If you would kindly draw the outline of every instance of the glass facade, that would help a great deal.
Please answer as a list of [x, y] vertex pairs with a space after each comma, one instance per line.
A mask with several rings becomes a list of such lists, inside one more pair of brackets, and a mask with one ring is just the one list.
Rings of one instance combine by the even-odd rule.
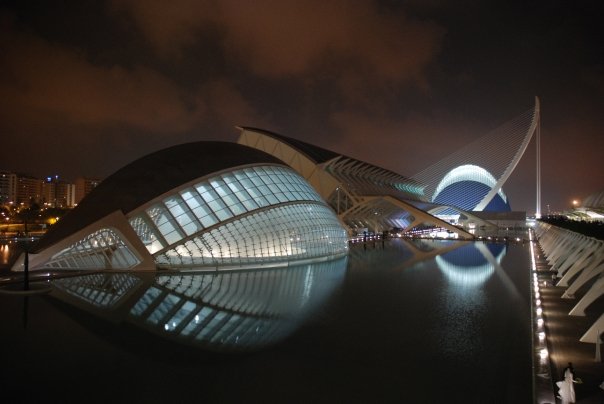
[[64, 269], [81, 269], [92, 268], [96, 269], [100, 268], [113, 269], [128, 269], [133, 267], [141, 262], [136, 256], [126, 245], [117, 232], [111, 229], [105, 228], [97, 231], [89, 235], [82, 240], [55, 254], [52, 257], [44, 266], [45, 268]]
[[[234, 268], [268, 265], [287, 265], [293, 261], [322, 259], [342, 255], [347, 252], [347, 234], [334, 213], [310, 185], [293, 170], [285, 166], [264, 164], [237, 169], [183, 184], [176, 184], [173, 190], [147, 202], [126, 215], [126, 223], [105, 226], [55, 254], [38, 268], [65, 269], [131, 269], [139, 265], [156, 265], [169, 268], [229, 267]], [[140, 240], [128, 240], [133, 234], [127, 229], [117, 230], [128, 223]]]
[[282, 166], [255, 166], [221, 174], [190, 186], [185, 187], [139, 211], [133, 213], [129, 220], [131, 225], [159, 265], [170, 267], [227, 266], [244, 266], [323, 257], [345, 253], [347, 249], [347, 235], [334, 214], [305, 180], [292, 170]]

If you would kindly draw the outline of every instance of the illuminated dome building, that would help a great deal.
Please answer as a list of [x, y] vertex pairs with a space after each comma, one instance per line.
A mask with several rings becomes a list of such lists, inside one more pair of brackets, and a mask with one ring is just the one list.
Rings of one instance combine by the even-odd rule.
[[[423, 192], [434, 205], [426, 210], [430, 213], [447, 220], [461, 216], [479, 221], [479, 216], [488, 217], [475, 212], [511, 212], [510, 203], [502, 188], [520, 161], [534, 135], [539, 143], [540, 113], [540, 105], [537, 97], [534, 107], [471, 143], [466, 145], [412, 177], [416, 181], [423, 185]], [[536, 215], [540, 216], [539, 157], [539, 147], [537, 143], [537, 187], [536, 198], [537, 202]]]
[[[440, 205], [454, 206], [466, 211], [473, 211], [497, 183], [496, 179], [486, 170], [478, 166], [467, 164], [458, 167], [450, 171], [441, 181], [438, 185], [432, 198], [433, 202]], [[485, 211], [493, 211], [498, 212], [511, 211], [508, 199], [501, 188], [492, 198], [483, 209]]]
[[[271, 155], [235, 143], [219, 142], [197, 142], [172, 147], [153, 153], [131, 163], [107, 178], [84, 199], [76, 208], [50, 229], [34, 248], [29, 257], [29, 269], [103, 269], [212, 268], [217, 269], [288, 265], [292, 263], [326, 260], [347, 254], [347, 234], [331, 209], [308, 183], [292, 169]], [[23, 270], [23, 256], [13, 265], [13, 270]]]

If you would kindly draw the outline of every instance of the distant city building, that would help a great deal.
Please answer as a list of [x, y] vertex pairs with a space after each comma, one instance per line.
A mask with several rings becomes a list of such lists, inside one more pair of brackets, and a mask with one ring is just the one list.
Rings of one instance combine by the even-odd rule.
[[48, 176], [43, 179], [26, 174], [22, 174], [5, 171], [0, 171], [0, 205], [6, 205], [11, 204], [28, 207], [35, 203], [45, 207], [68, 208], [72, 208], [78, 204], [84, 196], [91, 192], [101, 181], [100, 179], [79, 177], [74, 183], [61, 180], [58, 175], [54, 175]]
[[68, 208], [72, 208], [76, 206], [75, 198], [76, 192], [76, 188], [75, 184], [70, 183], [66, 185], [66, 197], [65, 195], [67, 205], [65, 206]]
[[4, 205], [17, 202], [18, 176], [14, 173], [4, 171], [0, 171], [0, 205]]
[[42, 202], [42, 192], [43, 180], [32, 176], [26, 175], [18, 175], [18, 182], [17, 195], [16, 202], [18, 205], [29, 206], [34, 203], [38, 204]]
[[47, 207], [60, 208], [72, 208], [75, 204], [75, 184], [60, 180], [58, 175], [46, 177], [42, 185], [42, 201]]

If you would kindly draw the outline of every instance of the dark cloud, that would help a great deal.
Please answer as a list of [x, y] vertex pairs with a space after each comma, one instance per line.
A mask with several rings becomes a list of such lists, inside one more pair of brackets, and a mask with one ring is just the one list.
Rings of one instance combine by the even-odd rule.
[[[10, 1], [0, 9], [0, 130], [3, 140], [0, 168], [43, 175], [56, 171], [70, 178], [80, 174], [105, 176], [137, 157], [169, 145], [203, 139], [236, 140], [235, 125], [262, 127], [326, 147], [410, 176], [471, 141], [531, 108], [535, 94], [542, 100], [543, 204], [555, 209], [565, 208], [567, 200], [604, 189], [600, 175], [604, 165], [601, 157], [604, 98], [604, 60], [600, 2], [539, 1], [522, 5], [503, 1], [454, 3], [438, 1], [333, 1], [143, 0], [102, 0], [72, 5]], [[534, 210], [534, 144], [530, 148], [504, 188], [515, 210]]]
[[403, 81], [416, 81], [423, 84], [423, 71], [439, 51], [444, 29], [433, 22], [413, 19], [402, 13], [392, 15], [381, 12], [377, 4], [372, 2], [339, 0], [335, 1], [308, 0], [302, 1], [284, 1], [268, 0], [249, 2], [233, 0], [199, 2], [187, 0], [180, 0], [168, 3], [161, 1], [131, 0], [112, 3], [115, 9], [129, 14], [158, 52], [167, 57], [178, 55], [195, 41], [200, 32], [212, 28], [220, 32], [225, 53], [232, 61], [248, 69], [254, 74], [262, 77], [277, 78], [314, 74], [324, 67], [326, 59], [336, 59], [357, 68], [362, 67], [365, 72], [375, 78], [397, 83]]
[[[3, 55], [0, 66], [3, 73], [0, 79], [0, 101], [3, 111], [14, 119], [22, 119], [25, 126], [33, 116], [41, 119], [40, 112], [61, 116], [67, 123], [107, 126], [122, 124], [142, 129], [167, 133], [188, 130], [198, 123], [204, 114], [204, 101], [192, 98], [189, 105], [182, 100], [191, 97], [176, 86], [170, 79], [147, 67], [141, 66], [130, 69], [117, 65], [106, 67], [93, 65], [79, 52], [14, 29], [5, 25], [0, 36], [0, 47]], [[34, 116], [31, 111], [38, 111]]]
[[201, 97], [207, 101], [209, 114], [221, 127], [229, 127], [237, 123], [245, 122], [249, 126], [263, 127], [270, 124], [270, 119], [261, 117], [249, 101], [245, 99], [237, 89], [235, 83], [227, 80], [215, 80], [207, 84], [202, 88]]

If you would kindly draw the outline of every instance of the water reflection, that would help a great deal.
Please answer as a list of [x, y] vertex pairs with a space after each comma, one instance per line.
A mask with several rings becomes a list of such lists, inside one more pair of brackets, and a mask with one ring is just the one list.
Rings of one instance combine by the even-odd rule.
[[441, 292], [437, 323], [438, 327], [435, 334], [442, 351], [447, 357], [459, 359], [484, 356], [488, 348], [484, 345], [486, 341], [483, 333], [484, 326], [487, 322], [487, 317], [488, 298], [485, 292], [484, 284], [497, 271], [501, 269], [500, 264], [507, 251], [505, 244], [494, 244], [470, 243], [435, 258], [438, 267], [445, 276], [447, 282]]
[[0, 239], [0, 269], [8, 269], [13, 264], [15, 259], [23, 252], [25, 248], [34, 244], [38, 239], [37, 237], [20, 238], [12, 237], [8, 238], [4, 237]]
[[436, 262], [439, 268], [445, 275], [450, 282], [463, 287], [468, 288], [480, 286], [494, 274], [497, 265], [498, 267], [507, 251], [505, 244], [493, 244], [471, 243], [457, 249], [436, 257]]
[[11, 253], [12, 250], [10, 244], [6, 243], [8, 244], [0, 244], [0, 265], [5, 266], [9, 264], [12, 252]]
[[422, 239], [397, 238], [388, 240], [386, 243], [380, 241], [376, 242], [369, 242], [363, 245], [355, 244], [350, 250], [349, 254], [351, 262], [355, 268], [359, 268], [378, 269], [384, 267], [391, 269], [404, 269], [436, 257], [441, 254], [457, 249], [469, 243], [468, 241]]
[[112, 321], [127, 322], [171, 340], [213, 351], [237, 351], [254, 350], [283, 339], [297, 329], [332, 293], [342, 282], [346, 269], [347, 257], [338, 260], [276, 269], [262, 269], [232, 272], [187, 272], [152, 274], [129, 273], [109, 274], [105, 273], [59, 279], [53, 282], [56, 292], [51, 295], [99, 315], [109, 317]]

